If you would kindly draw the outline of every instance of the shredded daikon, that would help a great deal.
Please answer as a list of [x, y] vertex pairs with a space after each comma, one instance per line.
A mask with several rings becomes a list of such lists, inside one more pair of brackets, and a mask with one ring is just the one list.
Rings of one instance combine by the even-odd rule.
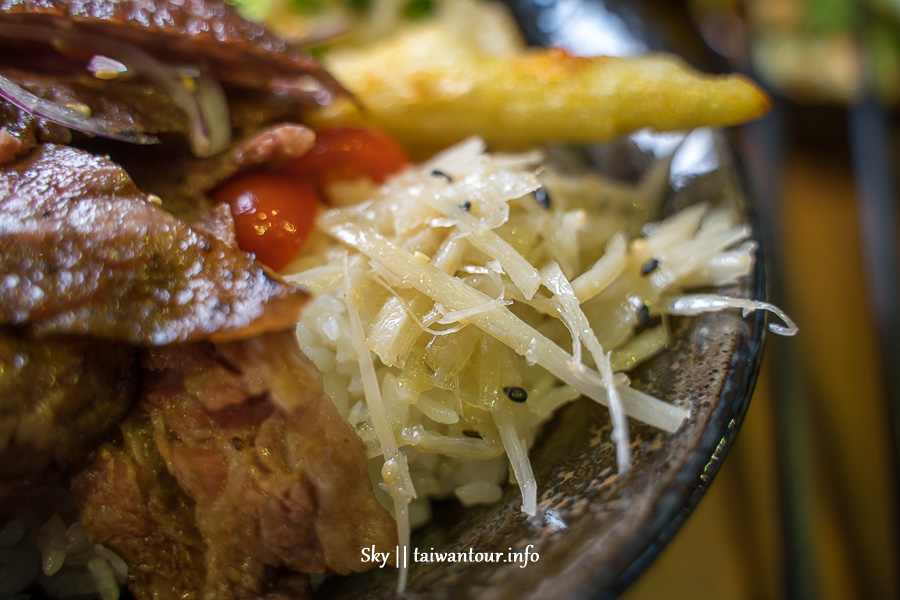
[[[351, 285], [349, 261], [344, 257], [344, 299], [350, 324], [350, 332], [357, 355], [364, 388], [366, 402], [378, 440], [381, 446], [384, 462], [382, 469], [382, 485], [393, 499], [398, 532], [398, 542], [404, 548], [409, 548], [410, 530], [408, 510], [410, 500], [416, 497], [405, 454], [400, 451], [393, 428], [388, 419], [370, 352], [368, 348], [356, 305], [360, 300], [358, 293]], [[397, 589], [398, 593], [404, 592], [407, 576], [407, 566], [406, 562], [397, 565], [400, 571]]]
[[519, 428], [514, 422], [514, 417], [511, 413], [510, 408], [506, 403], [501, 403], [494, 412], [494, 418], [500, 433], [504, 448], [509, 458], [514, 473], [521, 490], [523, 500], [522, 507], [523, 512], [530, 516], [535, 516], [537, 512], [537, 484], [527, 454], [528, 449]]
[[545, 269], [544, 284], [554, 293], [560, 304], [560, 316], [573, 333], [573, 345], [583, 344], [591, 354], [604, 381], [613, 426], [612, 437], [616, 443], [618, 468], [621, 473], [630, 469], [631, 461], [630, 441], [625, 412], [613, 381], [613, 373], [609, 356], [605, 353], [581, 308], [570, 283], [556, 263], [552, 263]]
[[[387, 265], [398, 274], [407, 273], [405, 280], [421, 292], [453, 310], [464, 310], [468, 307], [488, 303], [492, 299], [464, 282], [418, 260], [412, 255], [373, 232], [364, 230], [352, 223], [329, 224], [330, 218], [326, 214], [322, 219], [323, 224], [334, 237], [366, 255]], [[538, 364], [589, 397], [605, 405], [608, 403], [605, 385], [597, 372], [587, 367], [572, 368], [573, 356], [535, 329], [519, 319], [504, 307], [497, 307], [492, 310], [470, 314], [469, 321], [499, 340], [533, 363]], [[664, 408], [654, 409], [663, 402], [655, 401], [645, 407], [645, 421], [667, 431], [676, 431], [684, 417], [672, 419], [673, 413]]]
[[609, 408], [619, 472], [630, 466], [629, 418], [672, 434], [689, 416], [686, 399], [661, 400], [631, 387], [624, 373], [663, 350], [669, 340], [665, 317], [732, 308], [773, 310], [787, 325], [770, 324], [772, 331], [790, 333], [797, 329], [781, 312], [767, 303], [707, 294], [688, 294], [689, 288], [730, 283], [751, 272], [756, 246], [735, 212], [712, 204], [698, 203], [653, 224], [646, 218], [663, 204], [668, 160], [660, 159], [639, 183], [627, 183], [596, 176], [567, 176], [542, 163], [543, 152], [494, 156], [486, 153], [483, 141], [472, 138], [387, 181], [362, 203], [340, 198], [318, 218], [316, 255], [303, 260], [305, 271], [293, 277], [314, 293], [297, 329], [301, 345], [323, 373], [323, 386], [366, 444], [385, 504], [393, 505], [403, 544], [408, 542], [410, 520], [418, 523], [430, 513], [426, 498], [455, 495], [469, 503], [490, 502], [509, 473], [520, 488], [524, 513], [539, 513], [538, 488], [527, 454], [543, 423], [559, 408], [583, 395]]
[[775, 333], [787, 336], [794, 336], [798, 330], [796, 325], [787, 314], [777, 307], [767, 302], [736, 298], [713, 294], [688, 294], [665, 299], [661, 306], [671, 314], [690, 316], [695, 316], [707, 312], [718, 311], [729, 308], [740, 308], [744, 316], [757, 310], [763, 310], [773, 313], [783, 321], [784, 325], [773, 323], [768, 324], [769, 329]]
[[491, 311], [499, 307], [511, 305], [513, 301], [503, 300], [501, 298], [490, 300], [482, 304], [459, 310], [447, 310], [439, 303], [434, 304], [443, 316], [437, 322], [443, 324], [449, 324], [470, 319], [472, 316]]

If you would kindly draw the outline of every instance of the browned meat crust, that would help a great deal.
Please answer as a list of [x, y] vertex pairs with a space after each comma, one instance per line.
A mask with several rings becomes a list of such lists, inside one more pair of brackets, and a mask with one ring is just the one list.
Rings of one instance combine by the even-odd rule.
[[147, 414], [141, 411], [134, 411], [120, 426], [122, 435], [118, 443], [105, 443], [97, 453], [91, 465], [76, 477], [74, 491], [83, 505], [82, 520], [91, 536], [117, 551], [129, 564], [129, 586], [138, 598], [174, 599], [180, 597], [177, 590], [199, 590], [202, 584], [203, 568], [202, 562], [203, 542], [194, 520], [192, 502], [180, 489], [175, 479], [168, 471], [153, 442], [153, 427]]
[[52, 467], [59, 470], [80, 468], [85, 462], [87, 450], [99, 443], [100, 439], [129, 409], [137, 393], [137, 367], [135, 350], [123, 344], [105, 343], [89, 339], [63, 338], [37, 342], [8, 329], [0, 328], [0, 459], [0, 481], [26, 478]]
[[321, 390], [317, 373], [301, 352], [292, 333], [281, 333], [217, 346], [202, 343], [146, 350], [142, 364], [155, 373], [140, 401], [139, 408], [122, 426], [126, 441], [119, 448], [106, 443], [91, 466], [77, 476], [73, 486], [89, 535], [123, 555], [134, 577], [133, 590], [138, 597], [225, 599], [283, 595], [270, 586], [286, 570], [303, 573], [348, 573], [368, 568], [361, 560], [362, 547], [393, 548], [396, 542], [393, 520], [372, 496], [363, 444]]
[[110, 161], [70, 147], [44, 145], [0, 171], [0, 324], [27, 325], [31, 332], [41, 334], [79, 334], [142, 345], [161, 344], [200, 339], [231, 339], [291, 327], [307, 298], [303, 292], [277, 279], [249, 255], [209, 234], [191, 228], [148, 200], [135, 186], [122, 169]]

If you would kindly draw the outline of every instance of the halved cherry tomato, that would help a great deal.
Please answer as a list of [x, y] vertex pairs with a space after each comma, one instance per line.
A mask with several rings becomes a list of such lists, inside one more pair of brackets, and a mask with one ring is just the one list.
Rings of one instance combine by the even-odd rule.
[[318, 131], [315, 146], [305, 155], [293, 161], [280, 173], [255, 173], [234, 177], [212, 193], [212, 198], [215, 203], [225, 202], [230, 205], [233, 213], [238, 244], [244, 250], [256, 254], [260, 261], [277, 271], [283, 269], [294, 260], [305, 244], [314, 225], [323, 184], [332, 180], [366, 177], [380, 184], [390, 175], [400, 171], [410, 162], [404, 150], [386, 134], [372, 128], [341, 126]]
[[380, 184], [389, 176], [400, 171], [408, 165], [410, 161], [405, 151], [390, 137], [381, 131], [368, 127], [336, 126], [317, 131], [315, 145], [308, 153], [290, 163], [286, 169], [286, 173], [311, 181], [321, 186], [324, 182], [343, 179], [350, 180], [364, 177]]
[[319, 198], [312, 184], [279, 174], [265, 173], [252, 173], [233, 178], [212, 193], [212, 198], [215, 203], [224, 202], [229, 204], [233, 214], [238, 245], [244, 250], [256, 254], [260, 261], [277, 271], [287, 266], [299, 253], [305, 244], [314, 225]]

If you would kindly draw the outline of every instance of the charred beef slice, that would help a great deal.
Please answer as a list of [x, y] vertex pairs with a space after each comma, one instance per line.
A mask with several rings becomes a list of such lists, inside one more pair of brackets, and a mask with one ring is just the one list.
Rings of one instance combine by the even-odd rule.
[[46, 29], [35, 34], [47, 37], [55, 30], [60, 36], [81, 35], [80, 41], [90, 49], [90, 40], [104, 40], [131, 45], [163, 62], [178, 65], [204, 63], [215, 78], [227, 85], [257, 91], [271, 99], [277, 95], [308, 104], [326, 104], [342, 89], [336, 80], [305, 52], [268, 33], [263, 26], [243, 19], [224, 2], [217, 0], [191, 0], [187, 2], [176, 0], [4, 0], [0, 17], [0, 25], [11, 26], [3, 36], [11, 44], [29, 37], [22, 26]]

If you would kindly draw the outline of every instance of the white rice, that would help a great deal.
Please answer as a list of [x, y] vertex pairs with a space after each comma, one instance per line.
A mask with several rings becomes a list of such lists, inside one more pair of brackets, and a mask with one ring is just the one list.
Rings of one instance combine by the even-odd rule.
[[45, 521], [36, 510], [28, 508], [20, 512], [0, 529], [0, 598], [29, 598], [22, 592], [35, 582], [54, 598], [85, 596], [114, 600], [119, 599], [119, 591], [127, 577], [127, 567], [124, 561], [110, 550], [98, 544], [92, 544], [87, 540], [83, 525], [77, 519], [68, 524], [60, 514], [55, 514]]

